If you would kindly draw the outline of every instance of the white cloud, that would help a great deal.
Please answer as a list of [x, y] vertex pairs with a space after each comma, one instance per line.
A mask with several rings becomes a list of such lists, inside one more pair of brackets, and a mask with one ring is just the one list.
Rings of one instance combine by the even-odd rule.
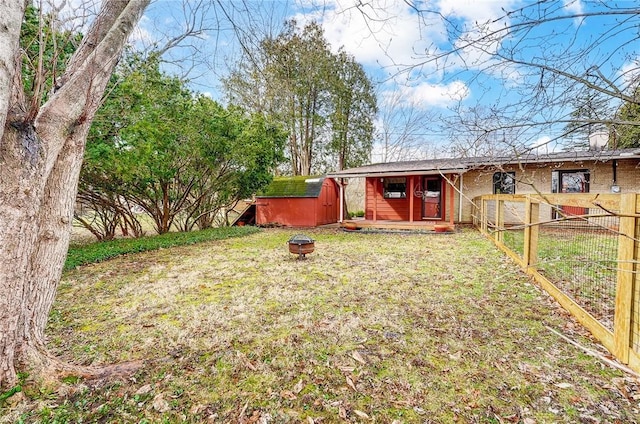
[[494, 60], [493, 53], [499, 49], [504, 38], [509, 36], [510, 21], [505, 15], [505, 10], [511, 10], [516, 6], [517, 0], [491, 0], [485, 1], [463, 0], [440, 0], [438, 4], [439, 10], [446, 19], [460, 21], [457, 25], [461, 32], [462, 36], [453, 41], [455, 47], [459, 49], [457, 57], [460, 67], [483, 67], [489, 62]]
[[[568, 14], [573, 15], [580, 15], [584, 13], [584, 6], [582, 0], [563, 0], [563, 7]], [[584, 18], [575, 18], [573, 21], [574, 27], [578, 27], [584, 22]]]
[[533, 152], [537, 154], [548, 154], [560, 151], [562, 147], [558, 140], [546, 135], [540, 137], [535, 141], [530, 146]]
[[[435, 62], [425, 63], [426, 59], [432, 59], [434, 55], [464, 45], [466, 40], [476, 40], [508, 26], [509, 22], [504, 12], [514, 8], [519, 0], [441, 0], [428, 4], [429, 12], [424, 2], [419, 5], [422, 9], [419, 14], [408, 2], [393, 0], [372, 0], [365, 2], [354, 0], [324, 0], [321, 7], [312, 0], [300, 0], [296, 3], [300, 11], [294, 18], [301, 24], [314, 20], [321, 24], [332, 47], [337, 50], [341, 45], [361, 64], [378, 69], [380, 78], [389, 78], [400, 73], [417, 78], [441, 78], [442, 74]], [[509, 34], [499, 31], [472, 47], [461, 50], [455, 55], [449, 55], [446, 59], [448, 69], [479, 68], [493, 60], [491, 53], [500, 47], [501, 37]], [[464, 30], [465, 38], [450, 39], [443, 18], [455, 23], [456, 27]]]
[[441, 0], [437, 3], [440, 11], [445, 17], [457, 17], [463, 19], [467, 22], [473, 24], [477, 23], [481, 24], [495, 22], [496, 26], [502, 24], [496, 20], [505, 15], [504, 10], [510, 10], [517, 2], [514, 0], [487, 0], [483, 1], [473, 0]]
[[577, 14], [575, 15], [581, 14], [585, 11], [584, 10], [583, 4], [581, 0], [563, 0], [563, 4], [564, 8], [568, 13], [573, 14]]
[[452, 103], [460, 101], [469, 96], [470, 92], [466, 84], [461, 81], [455, 81], [448, 84], [433, 84], [425, 82], [411, 86], [404, 86], [399, 88], [401, 102], [422, 109], [434, 106], [445, 107]]
[[623, 91], [629, 92], [637, 87], [640, 82], [640, 55], [631, 61], [625, 63], [621, 68], [619, 72], [620, 76], [624, 82]]
[[425, 50], [435, 42], [441, 42], [445, 34], [442, 22], [434, 16], [416, 14], [414, 10], [404, 2], [393, 0], [373, 0], [364, 4], [355, 0], [340, 1], [340, 0], [327, 1], [321, 11], [310, 13], [306, 12], [296, 15], [295, 19], [302, 24], [314, 19], [323, 26], [326, 38], [334, 49], [344, 46], [345, 50], [354, 56], [357, 61], [365, 65], [376, 65], [386, 67], [396, 65], [415, 65], [424, 54]]
[[46, 13], [53, 13], [57, 16], [59, 24], [66, 30], [77, 32], [82, 32], [87, 30], [90, 23], [97, 15], [103, 0], [43, 0], [40, 2], [35, 2], [35, 5], [40, 8]]

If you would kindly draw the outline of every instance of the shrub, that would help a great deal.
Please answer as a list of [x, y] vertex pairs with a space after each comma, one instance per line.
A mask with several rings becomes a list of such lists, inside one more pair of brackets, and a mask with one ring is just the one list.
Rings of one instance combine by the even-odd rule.
[[98, 242], [80, 246], [70, 246], [64, 269], [70, 270], [82, 265], [99, 262], [125, 254], [153, 250], [214, 240], [219, 240], [248, 235], [260, 231], [257, 227], [249, 226], [239, 227], [235, 226], [214, 228], [200, 231], [166, 233], [161, 235], [138, 238], [130, 238], [118, 239], [102, 242]]

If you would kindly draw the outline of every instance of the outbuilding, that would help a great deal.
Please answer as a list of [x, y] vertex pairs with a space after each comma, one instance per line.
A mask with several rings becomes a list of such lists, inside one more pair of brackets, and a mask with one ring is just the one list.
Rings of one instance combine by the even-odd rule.
[[256, 224], [264, 226], [271, 225], [294, 227], [314, 227], [338, 222], [339, 189], [334, 179], [321, 176], [296, 176], [294, 177], [277, 177], [272, 182], [263, 192], [256, 196]]

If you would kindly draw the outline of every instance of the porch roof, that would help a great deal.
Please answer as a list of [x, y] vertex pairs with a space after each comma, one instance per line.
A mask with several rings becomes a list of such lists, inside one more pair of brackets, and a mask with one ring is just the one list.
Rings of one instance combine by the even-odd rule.
[[513, 164], [572, 162], [604, 162], [617, 159], [640, 159], [640, 148], [631, 148], [631, 149], [571, 151], [543, 154], [531, 152], [515, 156], [503, 157], [479, 157], [434, 159], [380, 163], [328, 173], [327, 177], [341, 178], [360, 177], [379, 177], [418, 174], [422, 175], [456, 173], [460, 174], [475, 168]]

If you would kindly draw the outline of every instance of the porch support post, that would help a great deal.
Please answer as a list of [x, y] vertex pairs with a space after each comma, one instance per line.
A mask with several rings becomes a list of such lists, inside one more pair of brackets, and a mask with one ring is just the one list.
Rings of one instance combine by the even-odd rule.
[[455, 192], [454, 187], [451, 181], [451, 177], [452, 175], [451, 173], [447, 179], [447, 184], [449, 187], [449, 223], [453, 228], [454, 224], [454, 194]]
[[340, 177], [339, 182], [339, 217], [338, 222], [341, 223], [344, 221], [344, 179]]
[[459, 223], [461, 223], [463, 219], [463, 172], [458, 175], [460, 176], [459, 181], [459, 204], [458, 219]]
[[373, 197], [373, 203], [374, 201], [373, 208], [373, 221], [376, 222], [377, 220], [377, 214], [378, 194], [379, 178], [376, 177], [374, 180], [373, 189], [374, 190]]
[[414, 176], [412, 175], [410, 176], [409, 177], [409, 190], [407, 194], [409, 197], [409, 222], [413, 222], [414, 220], [414, 194], [413, 196], [414, 190]]

